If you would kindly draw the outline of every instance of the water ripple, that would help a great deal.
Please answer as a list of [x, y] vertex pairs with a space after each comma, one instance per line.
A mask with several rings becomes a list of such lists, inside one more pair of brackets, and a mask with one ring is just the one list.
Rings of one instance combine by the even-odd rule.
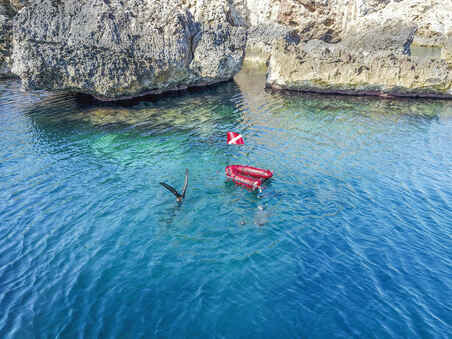
[[[0, 81], [0, 201], [0, 338], [62, 337], [288, 337], [426, 337], [445, 338], [452, 330], [451, 293], [452, 203], [452, 103], [445, 101], [419, 100], [389, 100], [295, 94], [263, 90], [264, 75], [244, 72], [234, 82], [159, 98], [149, 98], [118, 103], [102, 103], [85, 96], [43, 92], [21, 92], [18, 81]], [[250, 193], [225, 180], [224, 167], [232, 163], [248, 164], [276, 171], [262, 193]], [[160, 180], [181, 188], [185, 168], [191, 169], [187, 200], [181, 205], [159, 185]], [[226, 146], [225, 131], [239, 131], [246, 137], [244, 146]]]

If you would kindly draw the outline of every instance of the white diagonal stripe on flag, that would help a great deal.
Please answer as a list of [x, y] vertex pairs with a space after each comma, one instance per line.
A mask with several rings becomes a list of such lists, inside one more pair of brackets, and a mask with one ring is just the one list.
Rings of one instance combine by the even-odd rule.
[[229, 144], [233, 144], [238, 140], [243, 137], [239, 134], [240, 135], [238, 135], [230, 140], [228, 143]]

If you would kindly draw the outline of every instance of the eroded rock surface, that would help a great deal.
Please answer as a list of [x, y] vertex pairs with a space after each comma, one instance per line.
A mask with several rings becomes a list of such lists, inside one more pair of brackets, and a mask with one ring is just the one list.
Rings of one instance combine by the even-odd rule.
[[211, 84], [231, 79], [241, 66], [246, 42], [246, 30], [240, 26], [239, 14], [233, 13], [229, 2], [223, 1], [211, 2], [193, 15], [186, 7], [188, 2], [181, 0], [161, 0], [157, 1], [139, 0], [122, 1], [84, 0], [79, 1], [65, 0], [36, 0], [30, 5], [22, 9], [15, 18], [14, 33], [13, 71], [20, 76], [24, 87], [30, 89], [65, 90], [87, 93], [106, 100], [112, 100]]
[[[306, 41], [316, 39], [328, 42], [337, 42], [341, 40], [342, 33], [346, 31], [350, 22], [356, 19], [381, 9], [385, 7], [392, 0], [362, 0], [358, 1], [354, 0], [277, 0], [273, 1], [273, 11], [278, 7], [278, 12], [276, 18], [278, 23], [296, 30], [300, 33], [302, 40]], [[251, 2], [256, 0], [247, 0]]]
[[272, 43], [281, 38], [288, 32], [294, 30], [299, 32], [300, 39], [307, 41], [315, 39], [330, 42], [338, 42], [342, 40], [343, 32], [347, 31], [349, 23], [358, 18], [383, 8], [391, 1], [389, 0], [265, 0], [247, 0], [248, 12], [248, 22], [250, 26], [247, 45], [246, 62], [253, 64], [265, 64], [270, 56]]
[[289, 31], [289, 27], [283, 25], [278, 22], [278, 18], [280, 7], [280, 0], [246, 0], [248, 33], [247, 44], [245, 56], [245, 63], [247, 68], [264, 68], [270, 57], [273, 42], [281, 38]]
[[291, 43], [281, 40], [274, 47], [267, 79], [267, 85], [280, 89], [287, 89], [311, 92], [395, 96], [414, 96], [452, 98], [451, 84], [452, 78], [445, 61], [437, 59], [424, 59], [382, 51], [374, 54], [370, 54], [364, 51], [352, 52], [342, 44], [331, 44], [318, 40], [312, 40], [308, 42]]
[[5, 0], [0, 1], [0, 78], [11, 77], [13, 76], [11, 69], [11, 56], [12, 36], [12, 32], [13, 18], [15, 11], [10, 5], [9, 1]]
[[11, 0], [9, 1], [11, 5], [11, 6], [15, 8], [16, 11], [21, 9], [26, 6], [30, 4], [32, 0]]
[[[246, 43], [246, 63], [263, 67], [269, 63], [267, 86], [297, 90], [359, 94], [402, 95], [449, 97], [451, 92], [452, 48], [452, 0], [165, 0], [91, 0], [0, 0], [0, 74], [11, 74], [9, 66], [14, 60], [13, 71], [22, 78], [24, 86], [31, 89], [68, 90], [87, 93], [104, 99], [111, 100], [210, 84], [230, 79], [240, 68]], [[15, 21], [13, 44], [11, 38], [11, 20]], [[19, 13], [14, 19], [11, 10]], [[11, 57], [11, 45], [15, 46]]]
[[[267, 85], [276, 88], [315, 92], [404, 96], [419, 96], [452, 98], [452, 83], [450, 42], [452, 19], [452, 10], [447, 10], [452, 4], [447, 0], [406, 0], [387, 4], [380, 2], [383, 9], [376, 9], [363, 16], [356, 16], [341, 29], [334, 30], [333, 39], [325, 39], [325, 35], [314, 34], [311, 30], [306, 38], [303, 31], [296, 29], [273, 44], [267, 80]], [[418, 46], [435, 47], [438, 51], [434, 50], [417, 53], [412, 53], [411, 49]]]

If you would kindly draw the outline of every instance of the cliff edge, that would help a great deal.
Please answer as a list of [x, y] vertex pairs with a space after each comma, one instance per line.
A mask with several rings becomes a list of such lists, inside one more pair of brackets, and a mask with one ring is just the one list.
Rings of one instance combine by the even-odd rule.
[[183, 89], [189, 87], [207, 85], [229, 80], [240, 70], [246, 42], [246, 31], [238, 21], [239, 16], [233, 12], [226, 1], [209, 2], [196, 17], [187, 9], [186, 1], [168, 0], [149, 1], [145, 0], [116, 1], [92, 0], [35, 0], [17, 14], [14, 21], [13, 62], [13, 72], [21, 78], [23, 86], [28, 89], [65, 90], [89, 94], [104, 100], [114, 100]]

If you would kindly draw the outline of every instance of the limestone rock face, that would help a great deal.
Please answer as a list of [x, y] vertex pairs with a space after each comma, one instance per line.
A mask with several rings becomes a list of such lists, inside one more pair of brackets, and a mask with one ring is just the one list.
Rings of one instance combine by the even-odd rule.
[[280, 0], [280, 8], [278, 18], [279, 23], [290, 27], [299, 31], [302, 40], [306, 41], [316, 39], [328, 42], [337, 42], [341, 40], [342, 33], [346, 31], [349, 23], [354, 20], [375, 11], [385, 7], [391, 0], [363, 0], [359, 1], [351, 0]]
[[381, 13], [385, 16], [391, 15], [401, 18], [407, 22], [412, 22], [418, 27], [413, 43], [419, 46], [431, 46], [443, 47], [445, 46], [448, 34], [452, 34], [452, 1], [448, 0], [405, 0], [400, 3], [389, 4], [386, 10]]
[[213, 0], [181, 0], [182, 5], [186, 7], [193, 15], [196, 21], [210, 24], [214, 24], [228, 21], [236, 26], [245, 26], [246, 24], [248, 14], [245, 0], [229, 0], [223, 1]]
[[296, 30], [300, 33], [300, 38], [304, 41], [318, 39], [328, 42], [339, 42], [342, 38], [342, 33], [346, 31], [350, 22], [385, 7], [392, 0], [272, 0], [246, 0], [248, 11], [248, 22], [250, 26], [247, 45], [246, 62], [254, 64], [260, 63], [265, 64], [270, 58], [272, 41], [280, 39], [289, 31]]
[[15, 13], [12, 7], [10, 6], [9, 1], [0, 1], [0, 78], [4, 78], [14, 76], [11, 72], [11, 51], [12, 29], [12, 19]]
[[284, 37], [288, 30], [288, 28], [284, 26], [275, 24], [260, 24], [258, 25], [249, 27], [244, 64], [249, 68], [260, 68], [265, 66], [271, 55], [273, 42]]
[[252, 68], [259, 67], [264, 67], [270, 57], [273, 41], [277, 40], [285, 35], [289, 29], [288, 27], [279, 23], [278, 18], [280, 7], [280, 0], [246, 0], [248, 33], [247, 44], [245, 56], [245, 62], [247, 67]]
[[[452, 11], [447, 9], [452, 5], [448, 0], [406, 0], [387, 4], [379, 3], [384, 9], [376, 9], [363, 16], [354, 17], [343, 29], [335, 30], [332, 36], [337, 38], [328, 40], [309, 31], [307, 40], [303, 31], [293, 31], [274, 43], [267, 77], [267, 85], [272, 87], [296, 90], [333, 93], [405, 96], [419, 96], [452, 98], [452, 68], [450, 46]], [[418, 46], [436, 47], [436, 49], [419, 52]]]
[[16, 15], [14, 27], [13, 72], [20, 76], [24, 87], [30, 89], [67, 90], [90, 94], [105, 100], [113, 100], [181, 89], [193, 86], [201, 86], [229, 80], [241, 67], [246, 41], [246, 30], [240, 26], [239, 15], [227, 1], [212, 1], [200, 11], [195, 12], [195, 18], [186, 7], [191, 3], [183, 0], [130, 0], [126, 2], [118, 0], [35, 0]]
[[[449, 97], [451, 89], [452, 55], [452, 0], [126, 0], [0, 0], [0, 75], [11, 75], [10, 66], [13, 60], [13, 71], [21, 77], [25, 88], [54, 90], [59, 89], [88, 93], [107, 100], [117, 99], [211, 84], [229, 79], [240, 69], [246, 45], [246, 61], [261, 66], [269, 64], [267, 86], [305, 91]], [[11, 39], [12, 21], [14, 21], [14, 39]]]
[[352, 52], [343, 44], [331, 44], [318, 40], [297, 43], [280, 40], [273, 48], [267, 80], [267, 85], [276, 88], [311, 92], [392, 96], [412, 96], [452, 98], [452, 76], [445, 61], [437, 59], [425, 59], [403, 55], [398, 55], [389, 51], [376, 52], [371, 54], [364, 51]]
[[17, 10], [19, 10], [28, 5], [29, 5], [32, 0], [10, 0], [11, 5]]
[[448, 68], [452, 68], [452, 32], [450, 32], [444, 44], [444, 48], [442, 49], [442, 53], [441, 57], [447, 62], [450, 67]]
[[246, 4], [248, 11], [248, 24], [251, 26], [257, 26], [263, 24], [278, 24], [278, 17], [281, 3], [280, 0], [246, 0]]

